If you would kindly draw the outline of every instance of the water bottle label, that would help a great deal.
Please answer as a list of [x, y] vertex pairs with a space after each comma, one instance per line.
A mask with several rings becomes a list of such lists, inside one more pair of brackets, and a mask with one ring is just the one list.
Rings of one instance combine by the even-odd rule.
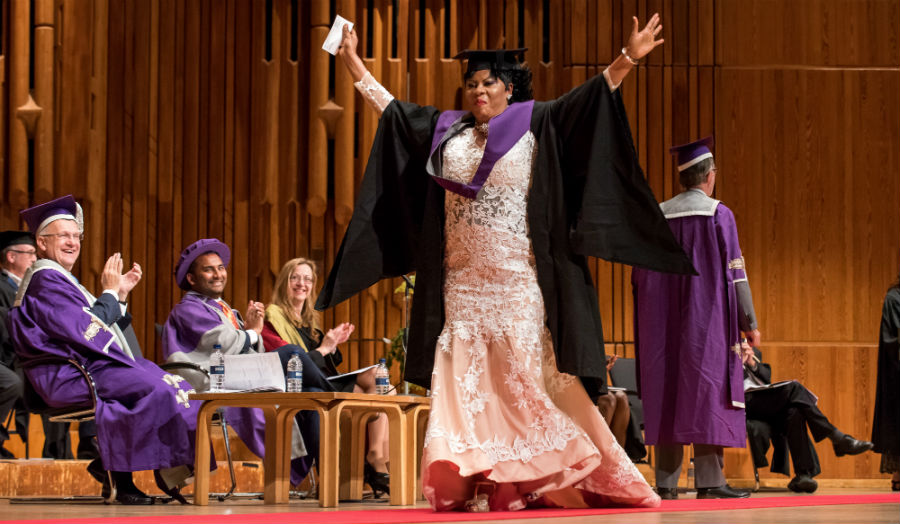
[[390, 386], [389, 379], [388, 377], [376, 377], [375, 381], [376, 385], [376, 387], [388, 387]]
[[211, 366], [210, 367], [210, 375], [215, 374], [224, 375], [225, 372], [224, 365], [213, 365]]
[[288, 371], [287, 374], [287, 379], [289, 380], [293, 379], [302, 380], [302, 371]]

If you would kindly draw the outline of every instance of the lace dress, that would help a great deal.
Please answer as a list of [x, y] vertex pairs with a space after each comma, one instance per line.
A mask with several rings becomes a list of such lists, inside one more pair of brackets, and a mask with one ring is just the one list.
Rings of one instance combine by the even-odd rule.
[[[422, 457], [423, 493], [436, 510], [460, 509], [473, 495], [476, 481], [491, 481], [490, 505], [493, 510], [513, 510], [544, 506], [587, 507], [615, 504], [657, 506], [660, 501], [617, 442], [577, 378], [557, 371], [527, 227], [526, 206], [537, 142], [530, 130], [496, 163], [481, 193], [475, 201], [448, 191], [445, 197], [445, 236], [444, 281], [445, 325], [437, 343], [432, 383], [432, 405]], [[443, 151], [443, 176], [462, 182], [470, 182], [485, 151], [471, 128], [448, 140]], [[386, 106], [383, 89], [373, 88], [368, 74], [360, 89], [376, 109]]]

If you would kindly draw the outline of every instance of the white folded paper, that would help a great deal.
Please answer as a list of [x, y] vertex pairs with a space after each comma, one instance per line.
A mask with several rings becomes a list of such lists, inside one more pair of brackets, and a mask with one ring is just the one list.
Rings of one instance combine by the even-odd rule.
[[343, 38], [343, 28], [345, 25], [349, 25], [349, 30], [352, 30], [354, 24], [345, 19], [337, 14], [335, 20], [321, 48], [333, 55], [336, 55]]
[[327, 377], [327, 380], [331, 381], [338, 380], [344, 377], [349, 376], [356, 375], [367, 371], [378, 366], [375, 364], [346, 373]]
[[285, 391], [285, 376], [278, 353], [249, 353], [238, 355], [225, 355], [225, 373], [224, 390], [245, 392], [252, 391]]

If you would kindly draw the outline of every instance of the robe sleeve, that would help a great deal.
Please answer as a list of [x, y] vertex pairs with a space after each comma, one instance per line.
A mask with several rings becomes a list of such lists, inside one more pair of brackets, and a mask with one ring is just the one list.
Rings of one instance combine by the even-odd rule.
[[94, 313], [82, 294], [66, 277], [54, 270], [46, 269], [35, 273], [19, 306], [10, 312], [11, 334], [26, 362], [31, 356], [39, 357], [43, 354], [50, 354], [66, 358], [77, 358], [82, 361], [107, 359], [123, 361], [131, 361], [119, 345], [107, 322]]
[[697, 274], [690, 261], [672, 234], [638, 162], [620, 92], [611, 92], [604, 75], [598, 75], [548, 104], [558, 155], [559, 168], [563, 174], [569, 217], [571, 246], [576, 253], [668, 273]]
[[381, 117], [351, 220], [328, 277], [319, 295], [315, 308], [321, 310], [332, 307], [385, 278], [406, 274], [416, 269], [415, 258], [418, 247], [429, 180], [424, 168], [430, 149], [432, 136], [439, 112], [434, 108], [393, 100], [386, 108]]

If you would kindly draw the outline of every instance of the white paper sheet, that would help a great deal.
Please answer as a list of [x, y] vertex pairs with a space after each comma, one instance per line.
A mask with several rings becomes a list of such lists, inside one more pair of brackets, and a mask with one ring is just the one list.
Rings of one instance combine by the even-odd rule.
[[348, 24], [351, 31], [354, 24], [345, 19], [337, 14], [335, 20], [321, 48], [333, 55], [336, 55], [343, 38], [343, 27]]
[[350, 376], [362, 373], [371, 369], [377, 367], [377, 364], [358, 369], [357, 370], [342, 374], [333, 376], [326, 378], [330, 381], [337, 380], [343, 377]]
[[239, 391], [243, 392], [256, 391], [285, 391], [285, 378], [280, 359], [277, 353], [250, 353], [238, 355], [225, 355], [225, 373], [224, 390], [228, 392]]

